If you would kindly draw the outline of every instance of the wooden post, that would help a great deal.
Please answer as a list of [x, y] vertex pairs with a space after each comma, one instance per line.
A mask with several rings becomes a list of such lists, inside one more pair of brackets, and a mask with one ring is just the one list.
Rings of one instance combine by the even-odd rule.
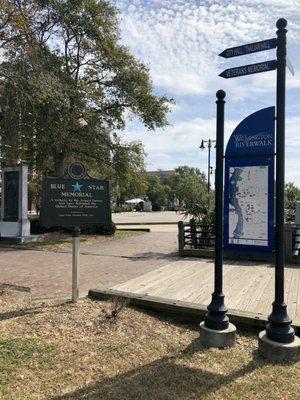
[[292, 224], [290, 223], [286, 223], [285, 226], [285, 258], [288, 263], [292, 262], [293, 249], [292, 236]]
[[193, 217], [190, 221], [190, 225], [191, 237], [192, 244], [194, 248], [197, 248], [197, 235], [196, 226], [196, 222], [194, 218]]
[[80, 243], [80, 228], [78, 227], [74, 227], [73, 232], [73, 249], [72, 260], [73, 258], [72, 267], [72, 299], [73, 303], [78, 301], [79, 293], [79, 265]]
[[184, 256], [184, 245], [185, 241], [184, 232], [184, 225], [183, 221], [179, 221], [178, 224], [178, 236], [179, 254], [180, 256]]

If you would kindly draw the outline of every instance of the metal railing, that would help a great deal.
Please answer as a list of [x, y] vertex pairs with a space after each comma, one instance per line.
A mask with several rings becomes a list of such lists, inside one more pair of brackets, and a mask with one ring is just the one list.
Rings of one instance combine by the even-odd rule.
[[197, 223], [191, 219], [190, 223], [183, 225], [184, 239], [184, 248], [198, 249], [211, 247], [211, 248], [215, 246], [215, 242], [214, 225], [206, 225]]
[[293, 226], [292, 229], [292, 251], [293, 255], [298, 256], [300, 255], [300, 227]]
[[[197, 223], [193, 220], [189, 221], [191, 222], [185, 223], [181, 220], [178, 224], [178, 234], [179, 254], [182, 256], [213, 256], [214, 252], [215, 239], [214, 226]], [[285, 254], [286, 262], [300, 264], [300, 225], [296, 226], [290, 223], [285, 223]], [[264, 257], [256, 255], [253, 259], [262, 259], [269, 258], [272, 256], [268, 255]], [[249, 258], [247, 253], [243, 254], [238, 254], [238, 257]]]

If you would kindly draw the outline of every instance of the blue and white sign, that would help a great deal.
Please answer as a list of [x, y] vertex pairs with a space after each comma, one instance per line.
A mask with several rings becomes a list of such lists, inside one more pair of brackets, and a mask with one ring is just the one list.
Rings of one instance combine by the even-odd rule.
[[232, 134], [228, 142], [225, 155], [225, 193], [224, 216], [224, 247], [228, 249], [262, 251], [274, 251], [274, 163], [275, 141], [275, 107], [269, 107], [250, 115], [239, 124]]

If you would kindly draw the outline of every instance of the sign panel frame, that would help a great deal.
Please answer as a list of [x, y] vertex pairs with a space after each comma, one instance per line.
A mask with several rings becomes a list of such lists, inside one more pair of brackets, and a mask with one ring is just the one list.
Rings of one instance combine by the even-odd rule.
[[42, 226], [49, 227], [65, 227], [105, 225], [111, 223], [111, 217], [109, 193], [109, 180], [100, 180], [92, 178], [84, 179], [60, 178], [47, 177], [43, 179], [42, 204], [40, 215], [40, 222]]

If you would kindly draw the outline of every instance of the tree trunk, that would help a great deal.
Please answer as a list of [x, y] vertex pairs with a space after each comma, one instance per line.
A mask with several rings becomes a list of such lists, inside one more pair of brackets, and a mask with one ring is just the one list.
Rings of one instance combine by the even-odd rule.
[[55, 171], [57, 177], [62, 177], [64, 174], [64, 166], [65, 154], [62, 152], [58, 153], [57, 153], [54, 155]]

